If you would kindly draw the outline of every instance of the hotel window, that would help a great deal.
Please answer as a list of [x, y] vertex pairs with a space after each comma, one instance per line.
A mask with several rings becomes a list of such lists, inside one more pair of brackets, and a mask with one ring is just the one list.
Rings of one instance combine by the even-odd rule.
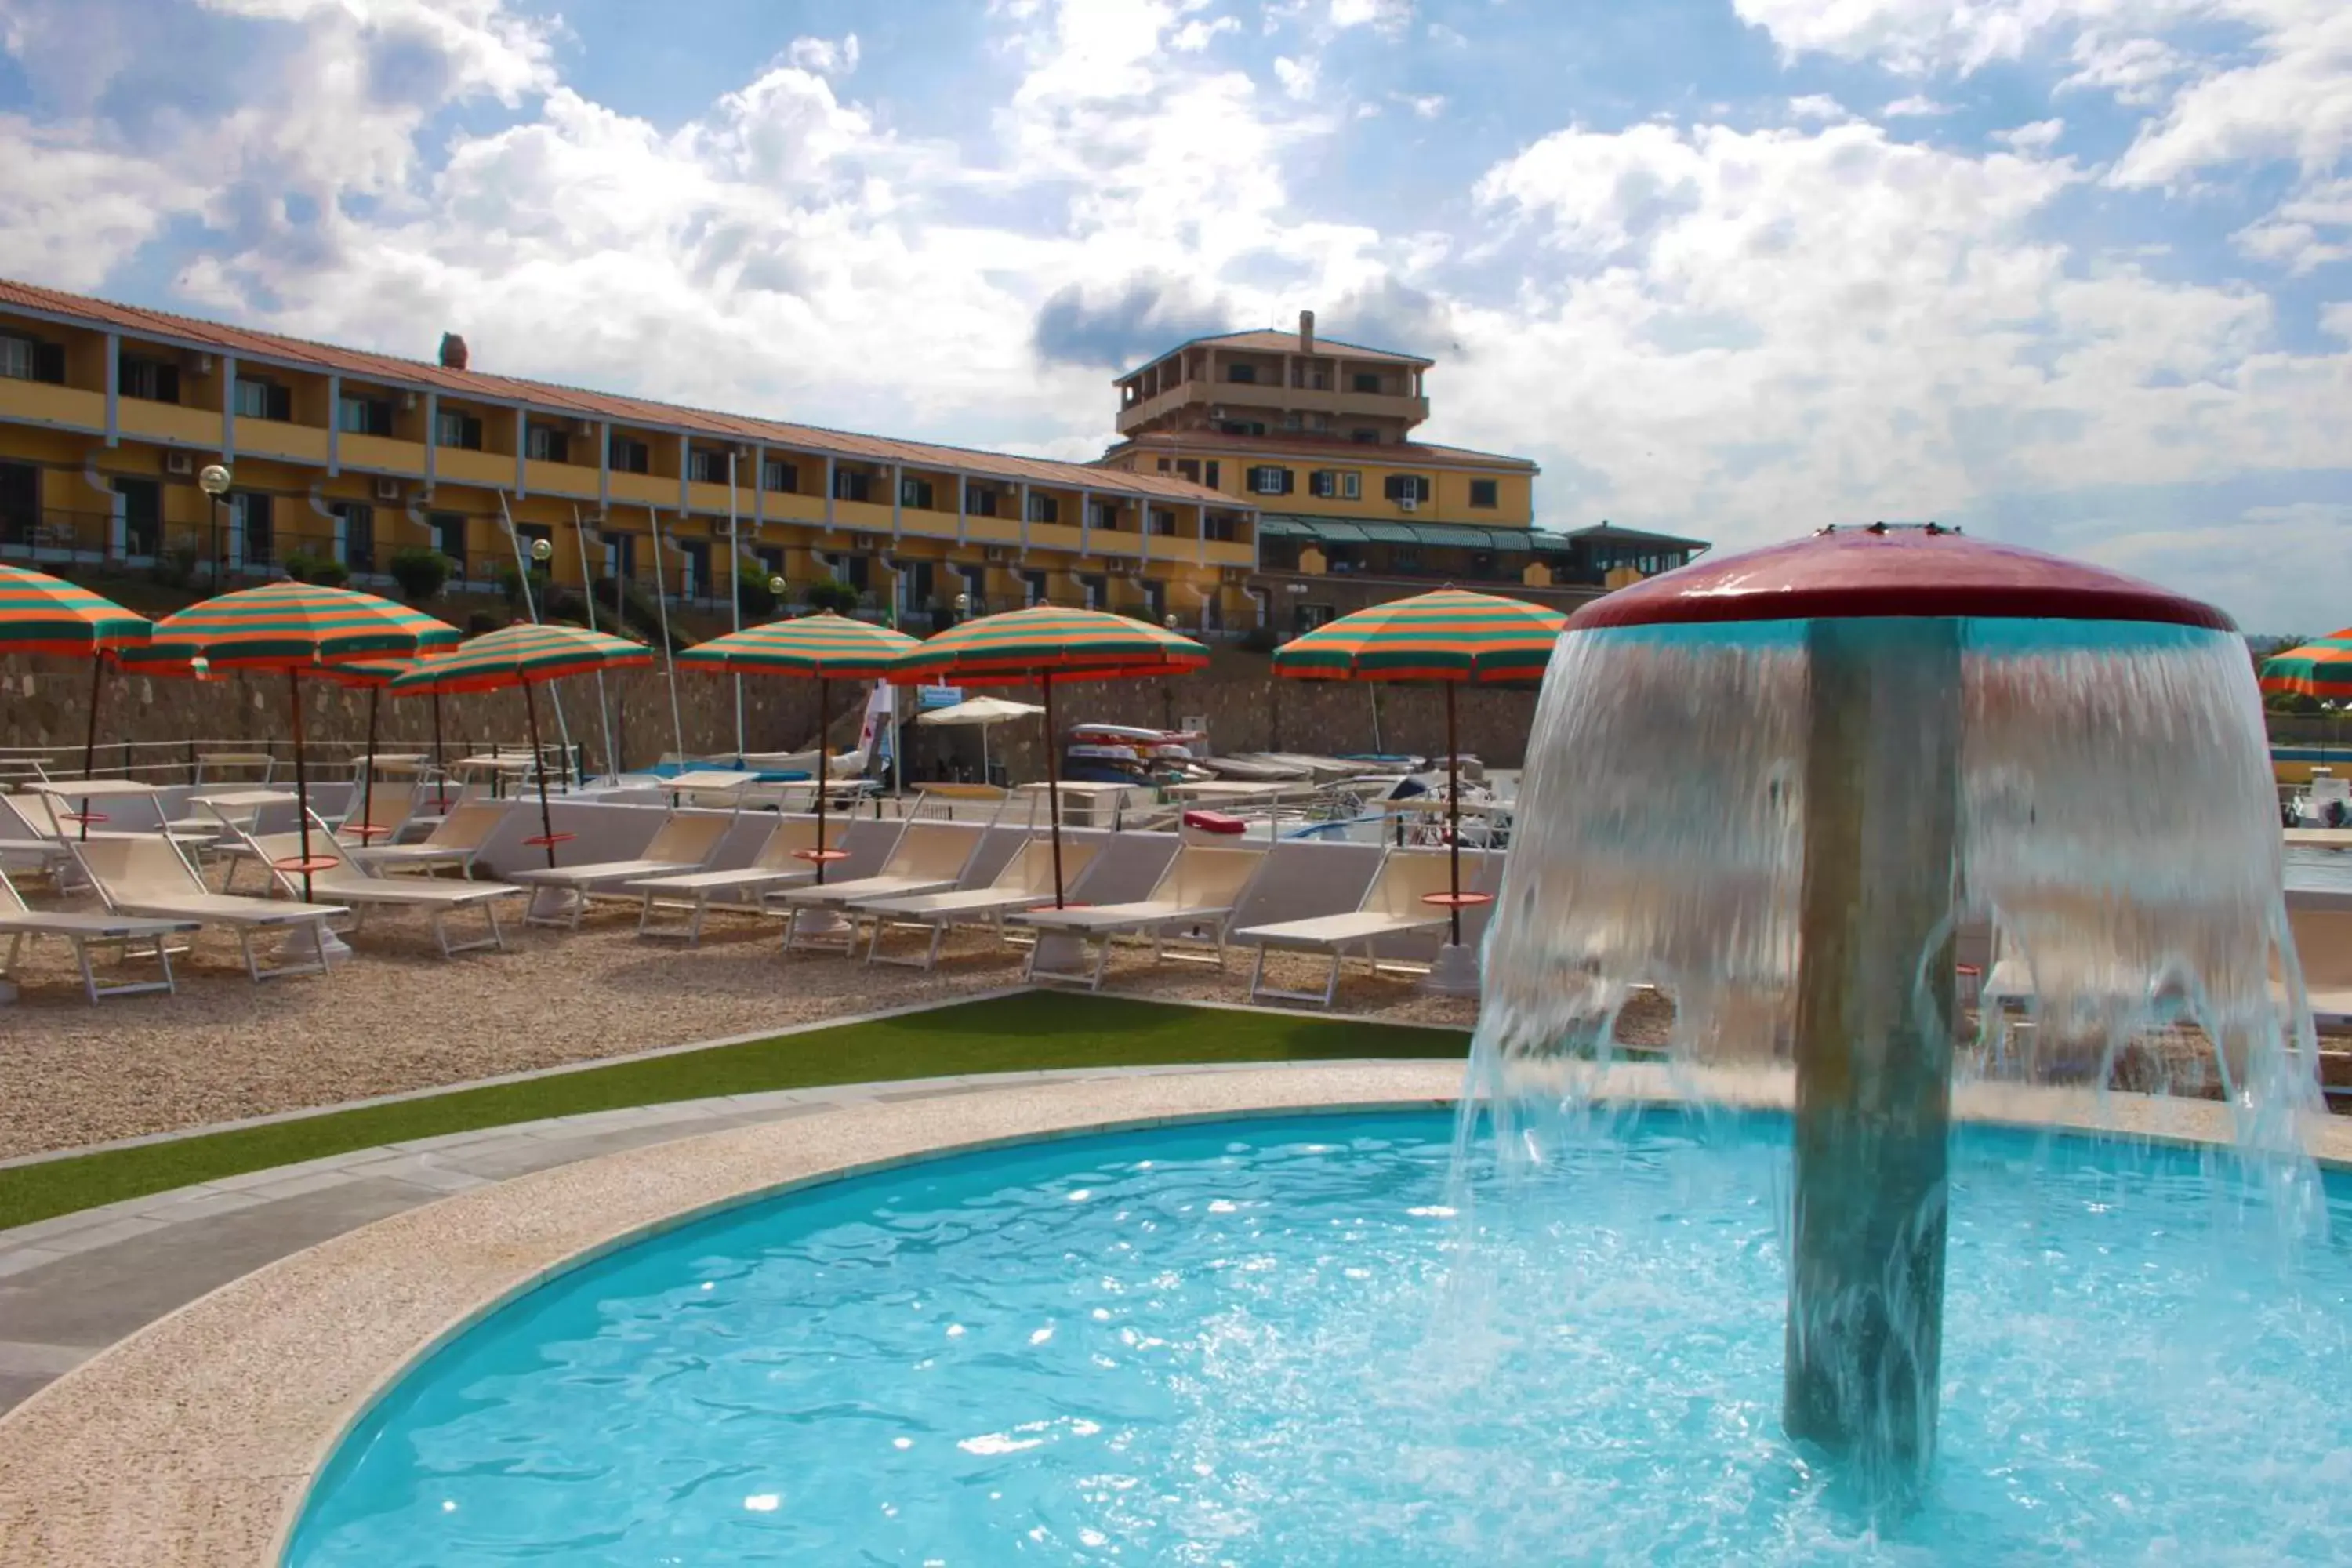
[[1047, 574], [1043, 572], [1029, 572], [1021, 574], [1024, 607], [1047, 602]]
[[426, 514], [426, 526], [433, 542], [433, 548], [451, 563], [451, 576], [462, 582], [466, 576], [467, 519], [465, 514], [447, 511], [433, 511]]
[[337, 427], [344, 433], [389, 437], [393, 432], [393, 408], [388, 400], [341, 394], [337, 402]]
[[31, 464], [0, 461], [0, 539], [11, 543], [27, 543], [40, 521], [40, 468]]
[[236, 554], [248, 564], [264, 565], [272, 561], [273, 539], [271, 498], [268, 494], [236, 490], [227, 497], [227, 515]]
[[646, 442], [614, 434], [608, 439], [608, 465], [612, 470], [643, 475], [650, 473], [650, 448]]
[[1286, 413], [1284, 419], [1284, 430], [1294, 432], [1301, 430], [1304, 423], [1302, 416], [1297, 410]]
[[1227, 379], [1229, 383], [1253, 384], [1257, 381], [1256, 369], [1254, 365], [1244, 363], [1228, 365]]
[[1469, 504], [1474, 507], [1484, 508], [1496, 508], [1498, 504], [1498, 482], [1493, 479], [1472, 479], [1470, 483]]
[[14, 334], [0, 334], [0, 377], [61, 384], [65, 382], [65, 359], [63, 346]]
[[1229, 420], [1222, 423], [1219, 427], [1221, 433], [1232, 436], [1251, 437], [1263, 437], [1267, 433], [1265, 425], [1261, 421], [1242, 421]]
[[678, 545], [681, 559], [679, 591], [680, 596], [688, 599], [698, 599], [709, 596], [711, 582], [709, 542], [701, 541], [683, 541]]
[[1294, 489], [1293, 472], [1285, 467], [1265, 465], [1251, 467], [1247, 475], [1247, 487], [1252, 493], [1265, 495], [1290, 494]]
[[341, 521], [339, 559], [354, 573], [373, 571], [374, 558], [373, 508], [366, 503], [339, 502], [332, 505], [331, 513]]
[[289, 388], [258, 378], [239, 376], [234, 384], [233, 403], [234, 412], [237, 417], [273, 421], [287, 421], [291, 419], [291, 395]]
[[1239, 530], [1236, 518], [1231, 513], [1214, 512], [1207, 515], [1203, 522], [1204, 537], [1210, 542], [1233, 542], [1238, 539]]
[[1058, 500], [1055, 497], [1033, 492], [1029, 499], [1029, 521], [1033, 522], [1055, 523], [1058, 520]]
[[782, 547], [763, 546], [755, 548], [752, 553], [765, 574], [771, 579], [781, 577], [785, 574], [786, 560], [785, 551]]
[[1092, 502], [1092, 521], [1095, 527], [1103, 530], [1116, 531], [1121, 528], [1119, 502]]
[[899, 503], [902, 507], [921, 510], [932, 510], [934, 489], [931, 481], [902, 474], [899, 484]]
[[1360, 500], [1360, 473], [1355, 470], [1318, 470], [1310, 474], [1310, 492], [1316, 496], [1328, 499]]
[[1383, 379], [1379, 374], [1366, 373], [1355, 373], [1351, 378], [1352, 391], [1358, 394], [1378, 395], [1383, 391]]
[[868, 500], [870, 492], [870, 477], [865, 473], [837, 467], [834, 476], [834, 499], [863, 503]]
[[558, 463], [569, 463], [569, 437], [565, 431], [533, 423], [528, 428], [526, 439], [526, 457], [532, 460]]
[[1350, 431], [1350, 439], [1359, 444], [1378, 444], [1380, 440], [1380, 433], [1377, 429], [1359, 427]]
[[726, 452], [690, 447], [688, 455], [688, 479], [697, 483], [727, 484], [730, 478], [730, 468]]
[[762, 463], [762, 489], [771, 492], [795, 493], [798, 488], [797, 466], [788, 460], [767, 458]]
[[118, 385], [121, 395], [148, 401], [176, 404], [180, 401], [179, 371], [176, 365], [151, 358], [124, 354], [119, 359]]
[[1202, 482], [1209, 489], [1221, 489], [1221, 468], [1219, 460], [1204, 460]]
[[435, 439], [436, 447], [478, 451], [482, 449], [483, 424], [479, 416], [455, 409], [439, 409], [436, 414]]
[[1430, 480], [1424, 476], [1407, 474], [1394, 474], [1387, 477], [1384, 482], [1384, 494], [1390, 501], [1412, 500], [1416, 503], [1425, 503], [1430, 500], [1432, 491]]
[[1188, 458], [1176, 459], [1175, 470], [1181, 477], [1197, 483], [1201, 479], [1201, 465], [1199, 459]]
[[963, 495], [965, 510], [971, 515], [992, 517], [997, 516], [997, 492], [992, 489], [976, 484], [965, 484]]
[[1149, 510], [1150, 531], [1153, 535], [1172, 536], [1177, 532], [1177, 521], [1175, 512], [1169, 510], [1154, 508]]

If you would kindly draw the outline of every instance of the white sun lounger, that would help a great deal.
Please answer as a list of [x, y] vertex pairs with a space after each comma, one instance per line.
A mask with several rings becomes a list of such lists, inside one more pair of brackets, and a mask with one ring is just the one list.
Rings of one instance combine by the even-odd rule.
[[[1145, 900], [1087, 908], [1037, 909], [1013, 915], [1013, 921], [1034, 927], [1041, 933], [1025, 966], [1028, 980], [1080, 983], [1099, 990], [1116, 937], [1126, 935], [1150, 938], [1155, 962], [1173, 958], [1190, 962], [1213, 962], [1223, 970], [1229, 921], [1267, 859], [1264, 847], [1231, 848], [1188, 843], [1181, 846]], [[1052, 936], [1075, 939], [1078, 969], [1053, 969]], [[1084, 963], [1089, 942], [1098, 949], [1090, 968]]]
[[[986, 836], [985, 824], [907, 820], [879, 874], [852, 880], [795, 888], [778, 895], [788, 912], [783, 945], [788, 952], [797, 946], [837, 948], [845, 954], [854, 953], [858, 934], [856, 906], [868, 900], [899, 898], [950, 890], [962, 879]], [[850, 916], [840, 929], [801, 930], [802, 916], [827, 910]]]
[[[344, 857], [321, 823], [313, 826], [311, 847], [315, 858], [333, 859], [334, 863], [311, 871], [308, 889], [314, 897], [331, 899], [354, 910], [353, 932], [364, 925], [367, 913], [375, 908], [425, 912], [442, 957], [479, 950], [505, 951], [497, 909], [499, 900], [521, 896], [525, 889], [499, 882], [373, 876]], [[289, 898], [300, 898], [306, 887], [303, 873], [275, 868], [281, 863], [295, 861], [301, 853], [300, 834], [289, 832], [243, 837], [256, 858], [272, 869], [279, 886]], [[488, 935], [470, 941], [452, 943], [446, 924], [450, 914], [470, 911], [486, 920]]]
[[[814, 817], [781, 817], [750, 864], [739, 868], [698, 871], [648, 878], [625, 884], [644, 896], [638, 931], [641, 936], [682, 936], [689, 946], [698, 945], [705, 919], [714, 901], [758, 913], [764, 910], [767, 895], [814, 881], [815, 866], [801, 853], [819, 848], [817, 824]], [[657, 927], [652, 924], [656, 909], [689, 910], [685, 926]], [[837, 817], [826, 824], [828, 839], [838, 841], [845, 826]]]
[[408, 871], [426, 873], [444, 868], [455, 868], [462, 878], [470, 878], [477, 857], [513, 805], [509, 801], [478, 799], [457, 802], [424, 839], [414, 843], [350, 844], [343, 850], [352, 861], [370, 870], [386, 874]]
[[711, 813], [681, 810], [667, 816], [636, 858], [512, 872], [512, 881], [533, 889], [533, 898], [526, 917], [529, 923], [578, 928], [591, 895], [651, 878], [706, 870], [737, 817], [735, 812]]
[[[344, 906], [271, 900], [211, 891], [180, 847], [165, 835], [123, 835], [70, 841], [76, 862], [110, 910], [121, 914], [225, 926], [236, 931], [249, 976], [255, 982], [297, 974], [327, 973], [328, 921], [349, 913]], [[306, 926], [313, 941], [309, 961], [261, 967], [252, 940], [258, 931], [298, 931]]]
[[[1031, 837], [1007, 862], [989, 886], [984, 888], [859, 900], [855, 910], [874, 920], [866, 961], [932, 969], [949, 928], [961, 924], [986, 924], [1003, 933], [1006, 915], [1052, 903], [1055, 896], [1052, 843], [1044, 838]], [[927, 948], [921, 958], [883, 956], [878, 946], [886, 929], [926, 929], [930, 933]], [[1074, 890], [1083, 886], [1084, 872], [1095, 858], [1096, 845], [1066, 843], [1062, 853], [1065, 890]]]
[[[1372, 947], [1381, 939], [1446, 927], [1450, 919], [1446, 910], [1422, 902], [1423, 895], [1444, 893], [1451, 889], [1449, 853], [1440, 850], [1391, 849], [1383, 858], [1356, 911], [1277, 922], [1234, 931], [1232, 941], [1258, 948], [1248, 995], [1253, 1004], [1262, 996], [1317, 1003], [1328, 1008], [1334, 1000], [1345, 953], [1359, 948], [1375, 973], [1391, 971], [1419, 973], [1426, 966], [1383, 965]], [[1319, 993], [1282, 990], [1265, 984], [1265, 968], [1268, 951], [1289, 951], [1328, 954], [1330, 965], [1327, 985]]]
[[[102, 997], [156, 992], [173, 993], [176, 987], [171, 966], [171, 937], [196, 931], [199, 923], [192, 920], [142, 918], [106, 912], [37, 910], [30, 910], [4, 873], [0, 873], [0, 934], [9, 938], [5, 962], [0, 962], [0, 973], [14, 976], [24, 944], [46, 936], [68, 942], [74, 950], [86, 998], [94, 1006]], [[89, 952], [92, 943], [118, 946], [126, 961], [142, 945], [160, 965], [159, 980], [102, 984], [97, 980]]]

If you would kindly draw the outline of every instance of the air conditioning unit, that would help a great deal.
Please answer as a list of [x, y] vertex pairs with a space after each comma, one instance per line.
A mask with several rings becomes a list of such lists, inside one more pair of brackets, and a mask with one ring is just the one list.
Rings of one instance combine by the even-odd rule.
[[1211, 408], [1211, 416], [1213, 420], [1222, 421], [1227, 416], [1227, 409], [1222, 405], [1215, 405]]
[[212, 354], [204, 353], [192, 353], [186, 356], [186, 363], [196, 376], [211, 376], [215, 371], [215, 359]]
[[165, 453], [164, 470], [167, 474], [183, 476], [194, 474], [194, 455], [185, 451], [175, 450]]
[[594, 421], [584, 417], [575, 421], [574, 433], [582, 438], [593, 437], [596, 433], [596, 426]]
[[404, 391], [399, 400], [402, 412], [415, 412], [418, 403], [417, 394], [413, 391]]
[[1405, 512], [1412, 512], [1416, 510], [1419, 503], [1416, 498], [1407, 495], [1399, 498], [1397, 503], [1399, 510]]
[[402, 486], [396, 479], [380, 476], [374, 480], [373, 490], [376, 500], [390, 503], [397, 503], [402, 498]]

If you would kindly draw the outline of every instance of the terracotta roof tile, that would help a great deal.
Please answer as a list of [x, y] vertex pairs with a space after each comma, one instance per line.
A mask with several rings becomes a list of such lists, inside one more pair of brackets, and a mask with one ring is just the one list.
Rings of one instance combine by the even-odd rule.
[[218, 353], [255, 357], [374, 381], [643, 426], [663, 427], [723, 438], [757, 441], [838, 458], [961, 471], [977, 478], [1028, 482], [1132, 497], [1208, 503], [1243, 511], [1253, 505], [1175, 478], [887, 437], [730, 414], [477, 371], [451, 370], [437, 363], [322, 343], [85, 297], [0, 278], [0, 308], [15, 306]]

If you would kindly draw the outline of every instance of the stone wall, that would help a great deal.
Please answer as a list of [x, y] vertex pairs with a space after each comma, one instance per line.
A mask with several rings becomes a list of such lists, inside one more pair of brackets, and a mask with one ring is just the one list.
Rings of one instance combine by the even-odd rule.
[[[1443, 696], [1436, 688], [1273, 679], [1268, 657], [1221, 647], [1209, 669], [1170, 680], [1055, 683], [1056, 722], [1091, 721], [1163, 726], [1204, 714], [1216, 750], [1372, 751], [1377, 705], [1379, 749], [1438, 753], [1444, 743]], [[286, 748], [290, 728], [285, 677], [227, 674], [202, 682], [109, 669], [100, 711], [99, 771], [118, 771], [129, 756], [147, 776], [179, 782], [151, 765], [185, 761], [192, 750]], [[0, 747], [38, 750], [61, 771], [78, 769], [89, 708], [89, 664], [12, 656], [0, 658]], [[623, 767], [644, 766], [673, 748], [669, 688], [659, 667], [605, 677]], [[1464, 689], [1456, 719], [1464, 750], [1497, 767], [1519, 764], [1534, 711], [1534, 689]], [[792, 679], [745, 679], [746, 743], [754, 752], [803, 747], [816, 728], [815, 683]], [[495, 742], [520, 745], [527, 730], [520, 694], [504, 692], [443, 699], [443, 740], [452, 759]], [[732, 682], [683, 669], [676, 683], [687, 750], [714, 753], [732, 745]], [[306, 677], [302, 681], [306, 738], [341, 752], [365, 740], [369, 693]], [[426, 699], [383, 697], [380, 710], [380, 749], [426, 751], [432, 742], [432, 704]], [[551, 689], [592, 768], [601, 768], [604, 742], [594, 679], [578, 677]], [[1042, 777], [1041, 724], [1034, 721], [998, 725], [990, 735], [990, 752], [1018, 780]], [[980, 746], [975, 731], [909, 730], [909, 776], [929, 773], [928, 763], [962, 759], [975, 773]], [[855, 683], [833, 687], [835, 744], [853, 742], [866, 688]], [[549, 688], [539, 689], [542, 740], [553, 744], [559, 731]], [[1035, 686], [987, 689], [1017, 700], [1039, 701]]]

